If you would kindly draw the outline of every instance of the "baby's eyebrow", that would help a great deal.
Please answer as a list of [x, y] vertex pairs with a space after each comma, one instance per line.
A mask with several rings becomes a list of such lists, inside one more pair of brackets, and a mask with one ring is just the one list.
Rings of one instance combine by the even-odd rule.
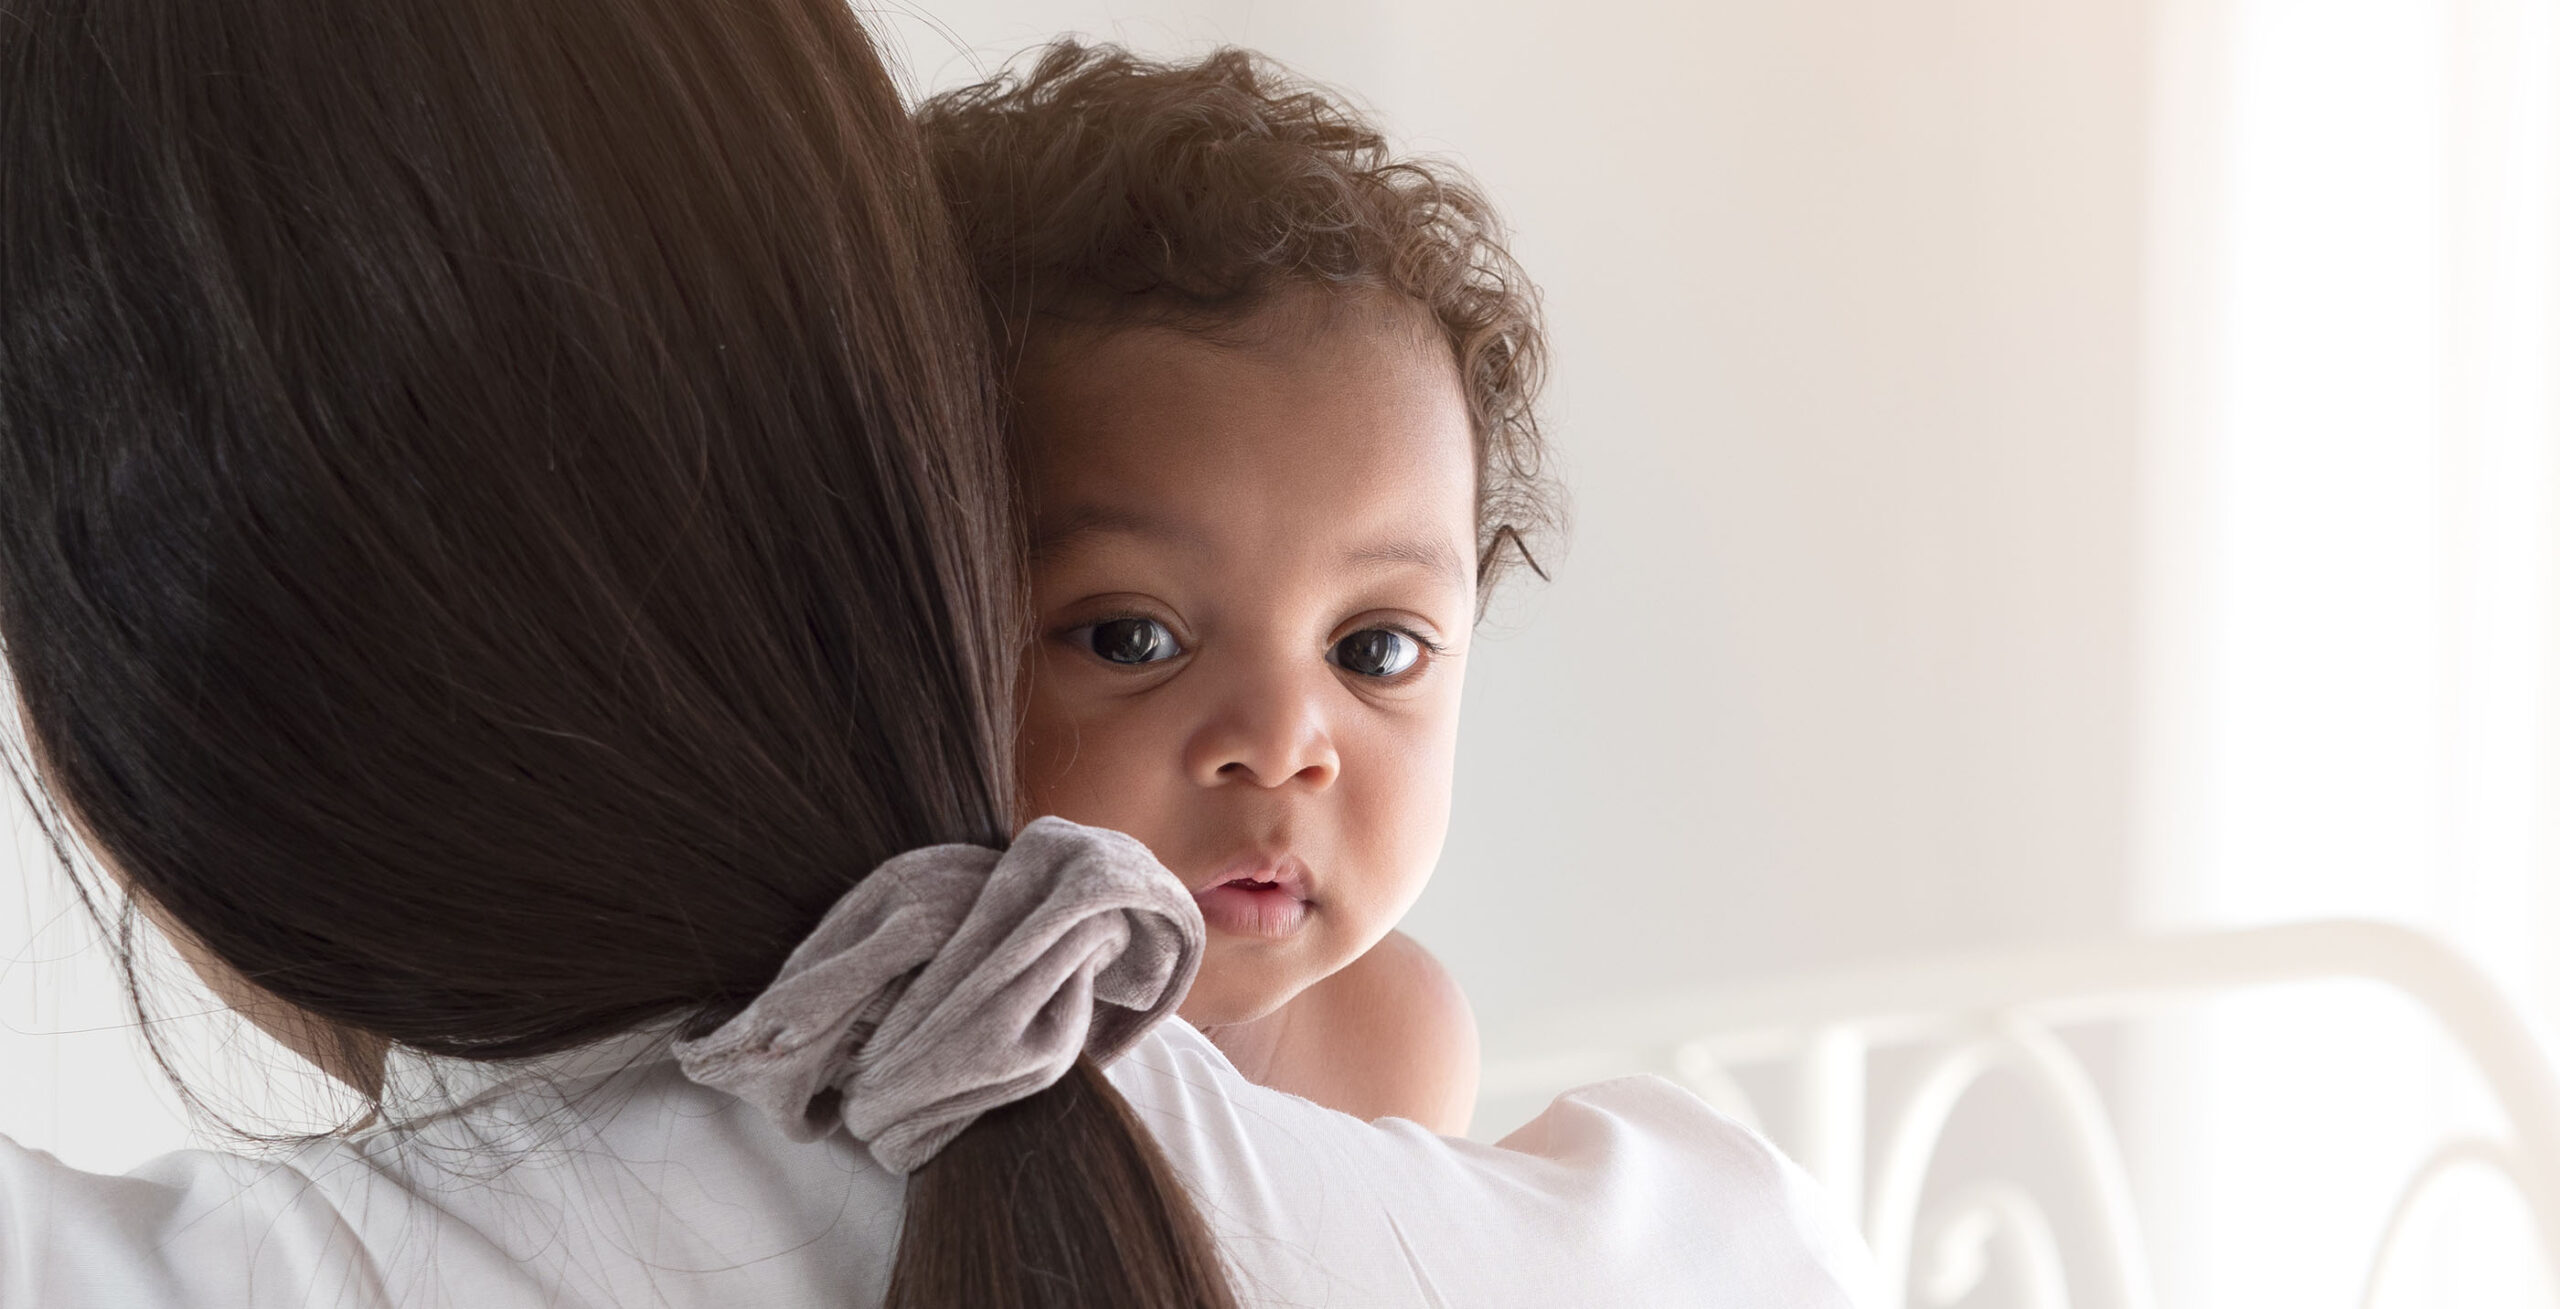
[[1191, 525], [1131, 506], [1081, 505], [1053, 514], [1041, 514], [1029, 550], [1034, 559], [1049, 557], [1072, 546], [1084, 537], [1114, 533], [1138, 536], [1194, 552], [1206, 548], [1205, 538]]
[[1444, 540], [1426, 536], [1407, 536], [1359, 547], [1350, 552], [1346, 560], [1354, 566], [1367, 567], [1396, 564], [1419, 566], [1428, 570], [1441, 580], [1460, 588], [1470, 587], [1472, 583], [1458, 553]]

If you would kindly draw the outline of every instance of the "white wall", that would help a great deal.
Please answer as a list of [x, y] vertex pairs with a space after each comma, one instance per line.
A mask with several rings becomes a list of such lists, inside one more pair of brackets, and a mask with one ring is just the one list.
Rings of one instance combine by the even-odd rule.
[[[1517, 222], [1520, 254], [1548, 289], [1559, 355], [1554, 424], [1578, 502], [1579, 532], [1554, 586], [1524, 591], [1474, 657], [1460, 798], [1448, 859], [1410, 925], [1457, 970], [1496, 1041], [1507, 1019], [1543, 1004], [1911, 949], [2091, 933], [2122, 921], [2126, 888], [2146, 34], [2141, 0], [1732, 0], [1569, 3], [954, 3], [880, 16], [926, 86], [945, 86], [1030, 40], [1073, 29], [1164, 51], [1247, 43], [1363, 94], [1402, 140], [1469, 164]], [[98, 1165], [137, 1158], [174, 1140], [117, 1038], [41, 1034], [113, 1011], [92, 959], [20, 962], [0, 984], [0, 1129]], [[52, 894], [33, 884], [0, 899], [0, 954], [25, 934], [9, 915]]]

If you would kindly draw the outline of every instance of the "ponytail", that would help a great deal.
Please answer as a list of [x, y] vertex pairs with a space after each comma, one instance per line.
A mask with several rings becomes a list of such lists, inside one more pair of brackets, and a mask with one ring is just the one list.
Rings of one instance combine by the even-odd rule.
[[[360, 1047], [479, 1059], [544, 1055], [662, 1019], [714, 1024], [746, 1006], [859, 872], [918, 845], [1005, 842], [1021, 601], [1019, 550], [978, 314], [906, 113], [867, 35], [838, 0], [12, 0], [0, 20], [0, 640], [41, 777], [27, 782], [60, 849], [75, 830], [118, 879], [225, 970]], [[1058, 1083], [980, 1120], [914, 1176], [893, 1305], [1222, 1306], [1233, 1304], [1205, 1227], [1149, 1135], [1088, 1061]]]
[[1067, 1077], [1034, 1096], [988, 1112], [910, 1178], [905, 1221], [886, 1309], [941, 1309], [961, 1305], [994, 1309], [1086, 1309], [1091, 1306], [1127, 1306], [1131, 1309], [1231, 1309], [1237, 1303], [1223, 1276], [1208, 1230], [1146, 1128], [1090, 1059], [1079, 1059]]

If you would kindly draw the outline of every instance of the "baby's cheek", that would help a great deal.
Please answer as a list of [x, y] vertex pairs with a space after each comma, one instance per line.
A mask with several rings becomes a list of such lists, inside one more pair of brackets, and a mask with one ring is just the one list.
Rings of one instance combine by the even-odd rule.
[[1410, 731], [1379, 754], [1363, 777], [1345, 770], [1347, 835], [1358, 847], [1357, 865], [1366, 870], [1357, 905], [1362, 950], [1396, 926], [1427, 884], [1445, 841], [1451, 805], [1454, 753], [1446, 741]]
[[1151, 847], [1160, 846], [1161, 784], [1147, 764], [1162, 752], [1151, 752], [1142, 729], [1102, 716], [1073, 714], [1035, 698], [1026, 714], [1016, 753], [1025, 802], [1023, 820], [1050, 814], [1083, 824], [1125, 832]]

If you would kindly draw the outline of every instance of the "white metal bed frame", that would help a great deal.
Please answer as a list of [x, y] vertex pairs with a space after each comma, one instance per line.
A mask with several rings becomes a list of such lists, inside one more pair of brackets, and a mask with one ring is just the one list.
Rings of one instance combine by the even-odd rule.
[[[2337, 921], [1946, 958], [1708, 990], [1594, 1011], [1550, 1014], [1507, 1032], [1485, 1068], [1487, 1098], [1539, 1093], [1625, 1071], [1661, 1071], [1755, 1127], [1764, 1121], [1733, 1073], [1758, 1067], [1785, 1067], [1794, 1102], [1780, 1143], [1862, 1221], [1886, 1287], [1885, 1309], [1956, 1303], [1981, 1283], [1993, 1240], [2004, 1237], [2026, 1302], [2035, 1309], [2067, 1309], [2063, 1251], [2042, 1206], [2024, 1186], [1996, 1181], [1967, 1186], [1922, 1215], [1922, 1191], [1952, 1112], [1988, 1072], [2006, 1068], [2053, 1108], [2070, 1148], [2070, 1165], [2097, 1221], [2096, 1266], [2083, 1284], [2103, 1288], [2122, 1309], [2154, 1309], [2151, 1272], [2123, 1153], [2098, 1088], [2056, 1030], [2156, 1015], [2190, 1002], [2275, 985], [2327, 980], [2374, 982], [2415, 1002], [2468, 1058], [2506, 1123], [2503, 1135], [2450, 1134], [2405, 1181], [2368, 1266], [2361, 1303], [2372, 1309], [2387, 1269], [2425, 1199], [2449, 1177], [2477, 1167], [2505, 1179], [2526, 1211], [2549, 1268], [2560, 1253], [2560, 1081], [2549, 1053], [2501, 991], [2463, 956], [2433, 937], [2389, 924]], [[1890, 1124], [1870, 1166], [1868, 1055], [1888, 1047], [1920, 1051], [1924, 1069], [1883, 1121]]]

